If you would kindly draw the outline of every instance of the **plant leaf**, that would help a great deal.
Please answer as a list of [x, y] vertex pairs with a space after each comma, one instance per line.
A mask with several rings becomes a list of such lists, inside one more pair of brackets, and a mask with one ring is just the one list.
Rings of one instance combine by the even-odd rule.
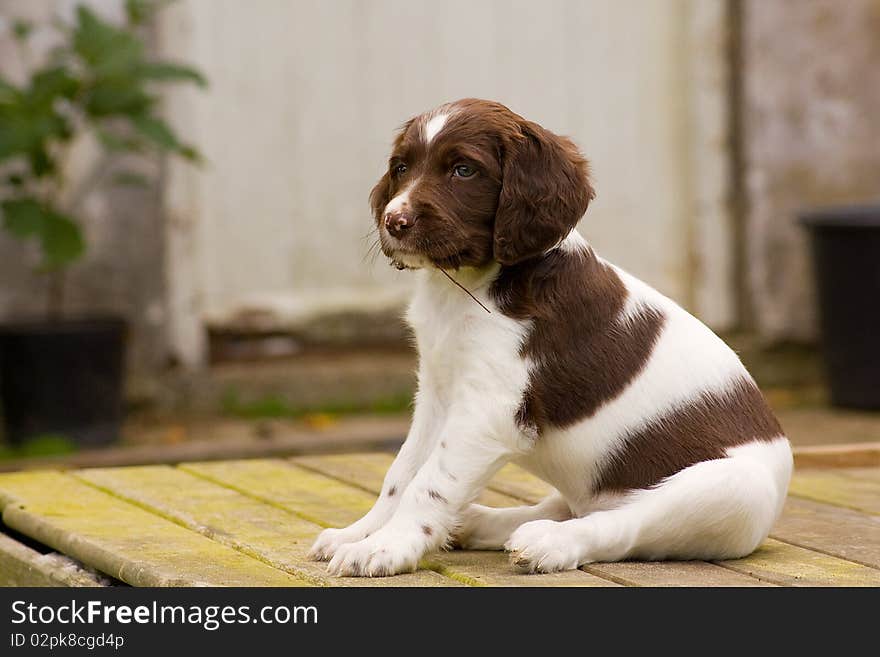
[[45, 218], [45, 212], [41, 205], [33, 199], [25, 198], [26, 199], [6, 200], [0, 203], [3, 211], [3, 225], [14, 237], [25, 238], [40, 234], [43, 230]]
[[4, 227], [15, 237], [20, 239], [34, 237], [40, 241], [44, 258], [44, 266], [48, 269], [56, 269], [66, 265], [80, 257], [86, 248], [80, 227], [70, 218], [40, 203], [32, 197], [2, 201]]
[[0, 162], [11, 157], [15, 157], [26, 153], [31, 141], [28, 135], [23, 132], [24, 122], [18, 116], [3, 115], [7, 113], [0, 111]]
[[33, 29], [33, 24], [29, 21], [20, 18], [13, 21], [12, 31], [16, 40], [22, 41], [28, 38]]
[[90, 116], [98, 118], [115, 115], [141, 115], [148, 111], [155, 102], [155, 98], [146, 93], [134, 79], [107, 78], [96, 81], [89, 91], [85, 104], [85, 110]]
[[181, 147], [178, 140], [168, 125], [160, 119], [151, 116], [141, 115], [132, 118], [132, 122], [136, 130], [143, 136], [151, 141], [162, 149], [171, 150], [176, 150]]
[[128, 21], [131, 25], [138, 26], [142, 25], [148, 22], [159, 9], [168, 4], [174, 0], [125, 0], [125, 10]]
[[69, 218], [49, 210], [46, 216], [45, 224], [41, 238], [44, 256], [44, 263], [47, 268], [54, 269], [67, 265], [81, 256], [85, 249], [85, 243], [79, 226]]
[[56, 164], [45, 148], [41, 145], [30, 152], [28, 158], [33, 174], [38, 178], [48, 175], [50, 175], [56, 171]]
[[38, 72], [33, 75], [26, 99], [29, 105], [36, 106], [53, 105], [57, 97], [72, 98], [79, 91], [80, 84], [64, 66], [55, 66]]
[[88, 64], [97, 77], [125, 76], [142, 59], [143, 45], [136, 35], [124, 29], [116, 27], [102, 20], [93, 11], [80, 4], [77, 8], [77, 23], [73, 35], [73, 44], [75, 52]]
[[0, 161], [10, 157], [25, 156], [39, 171], [38, 176], [48, 172], [51, 164], [46, 153], [49, 147], [49, 140], [56, 139], [64, 142], [72, 136], [68, 119], [56, 107], [56, 101], [59, 97], [73, 92], [78, 83], [62, 68], [43, 70], [36, 75], [28, 89], [22, 92], [6, 82], [0, 81]]
[[177, 152], [184, 158], [194, 163], [202, 163], [203, 159], [201, 153], [194, 147], [190, 145], [181, 145]]
[[110, 151], [119, 152], [142, 152], [144, 149], [144, 144], [139, 140], [133, 137], [119, 135], [106, 129], [98, 128], [96, 131], [97, 136], [102, 145]]
[[127, 18], [130, 24], [135, 25], [141, 25], [148, 20], [152, 13], [152, 3], [148, 0], [125, 0], [125, 10]]
[[193, 68], [181, 64], [159, 61], [161, 62], [145, 62], [138, 67], [137, 72], [142, 78], [153, 80], [159, 80], [173, 82], [189, 82], [194, 83], [201, 87], [207, 87], [207, 80], [200, 72]]
[[19, 90], [14, 86], [1, 77], [0, 78], [0, 105], [8, 105], [16, 102], [20, 96]]

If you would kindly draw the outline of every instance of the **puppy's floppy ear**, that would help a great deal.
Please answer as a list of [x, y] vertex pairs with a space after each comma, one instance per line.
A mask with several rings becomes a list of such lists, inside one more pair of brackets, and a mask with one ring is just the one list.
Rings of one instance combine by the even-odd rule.
[[382, 212], [390, 200], [390, 190], [391, 186], [389, 173], [386, 172], [372, 189], [369, 199], [370, 206], [376, 221], [380, 222]]
[[511, 265], [542, 253], [563, 239], [576, 225], [585, 212], [594, 195], [589, 179], [588, 163], [571, 140], [556, 135], [532, 122], [522, 121], [520, 134], [506, 144], [503, 160], [503, 177], [494, 227], [494, 257], [502, 265]]

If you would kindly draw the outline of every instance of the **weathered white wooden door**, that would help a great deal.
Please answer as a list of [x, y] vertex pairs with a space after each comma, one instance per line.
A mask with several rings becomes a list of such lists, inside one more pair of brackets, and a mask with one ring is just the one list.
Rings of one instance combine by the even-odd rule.
[[184, 362], [198, 362], [202, 353], [202, 328], [207, 321], [220, 325], [251, 312], [281, 325], [335, 309], [381, 307], [400, 302], [409, 278], [365, 257], [371, 225], [366, 196], [384, 167], [393, 131], [408, 117], [444, 101], [471, 96], [495, 99], [553, 130], [574, 137], [592, 162], [598, 195], [580, 230], [605, 255], [721, 327], [731, 320], [730, 248], [726, 212], [725, 74], [723, 1], [511, 0], [260, 0], [186, 0], [164, 14], [161, 35], [166, 51], [196, 63], [211, 81], [208, 93], [183, 91], [169, 102], [170, 118], [204, 150], [208, 166], [198, 171], [175, 165], [168, 184], [171, 339]]

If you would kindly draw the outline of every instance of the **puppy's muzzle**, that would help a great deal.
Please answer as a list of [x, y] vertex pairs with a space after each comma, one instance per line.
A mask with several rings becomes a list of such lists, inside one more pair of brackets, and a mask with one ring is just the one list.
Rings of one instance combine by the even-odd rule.
[[408, 212], [400, 211], [392, 211], [384, 214], [384, 225], [388, 233], [392, 236], [398, 239], [402, 238], [407, 230], [409, 230], [416, 222], [416, 216]]

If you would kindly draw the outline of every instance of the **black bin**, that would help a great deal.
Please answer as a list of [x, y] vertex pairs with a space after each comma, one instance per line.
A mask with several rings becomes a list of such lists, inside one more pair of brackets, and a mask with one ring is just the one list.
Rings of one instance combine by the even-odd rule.
[[818, 296], [822, 351], [830, 388], [831, 402], [836, 406], [862, 409], [880, 410], [880, 204], [822, 208], [801, 213], [800, 221], [809, 231]]
[[105, 445], [116, 441], [120, 434], [123, 406], [122, 392], [126, 325], [120, 318], [21, 322], [0, 326], [0, 401], [3, 405], [6, 439], [14, 446], [34, 437], [47, 434], [63, 435], [84, 446]]

